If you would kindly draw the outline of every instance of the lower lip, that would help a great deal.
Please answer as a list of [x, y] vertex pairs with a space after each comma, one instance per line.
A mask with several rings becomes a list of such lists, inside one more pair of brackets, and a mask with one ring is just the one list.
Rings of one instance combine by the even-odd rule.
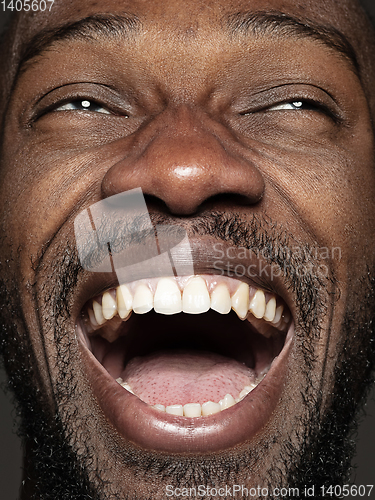
[[176, 416], [154, 409], [120, 386], [107, 372], [86, 347], [82, 344], [82, 354], [95, 395], [104, 414], [123, 438], [144, 449], [161, 452], [178, 453], [198, 453], [223, 451], [250, 440], [267, 424], [282, 396], [287, 374], [287, 361], [291, 347], [294, 330], [292, 322], [283, 350], [275, 360], [266, 376], [258, 386], [240, 402], [228, 409], [213, 415], [199, 418], [191, 418]]

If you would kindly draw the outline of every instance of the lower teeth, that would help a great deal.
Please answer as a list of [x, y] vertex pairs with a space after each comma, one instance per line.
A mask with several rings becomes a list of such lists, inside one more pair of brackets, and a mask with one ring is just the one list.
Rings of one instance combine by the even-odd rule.
[[[239, 394], [237, 398], [235, 398], [230, 394], [226, 394], [224, 398], [217, 403], [210, 401], [206, 402], [201, 405], [200, 403], [189, 403], [184, 405], [176, 404], [165, 406], [161, 404], [155, 404], [151, 406], [160, 411], [179, 416], [183, 416], [192, 418], [196, 417], [207, 416], [215, 414], [225, 410], [233, 406], [242, 400], [246, 396], [262, 381], [266, 374], [264, 372], [256, 381], [254, 384], [246, 386], [243, 389]], [[137, 396], [132, 389], [131, 386], [120, 377], [115, 380], [125, 389], [133, 395]]]

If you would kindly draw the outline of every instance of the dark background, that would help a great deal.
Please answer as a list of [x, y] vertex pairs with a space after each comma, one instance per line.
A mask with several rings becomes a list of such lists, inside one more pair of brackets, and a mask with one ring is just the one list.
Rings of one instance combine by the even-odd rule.
[[[0, 388], [0, 500], [16, 500], [18, 497], [18, 491], [22, 475], [22, 455], [20, 441], [16, 435], [14, 425], [14, 411], [7, 395], [6, 396]], [[353, 474], [353, 483], [360, 485], [375, 484], [375, 389], [373, 389], [366, 408], [366, 414], [362, 419], [358, 434], [358, 441], [357, 454], [354, 462], [357, 466]], [[375, 0], [363, 0], [363, 3], [375, 18]], [[6, 21], [7, 16], [4, 12], [0, 11], [0, 32]], [[0, 368], [0, 384], [4, 385], [5, 375]], [[375, 500], [375, 490], [370, 498]], [[4, 8], [0, 2], [0, 9]]]

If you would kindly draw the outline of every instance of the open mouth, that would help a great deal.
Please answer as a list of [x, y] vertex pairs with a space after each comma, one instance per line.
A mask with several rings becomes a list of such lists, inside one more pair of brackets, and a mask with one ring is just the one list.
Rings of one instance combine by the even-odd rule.
[[[207, 438], [214, 427], [232, 427], [245, 409], [243, 405], [263, 387], [268, 394], [266, 402], [262, 400], [263, 414], [252, 420], [253, 433], [257, 424], [262, 425], [281, 395], [281, 371], [276, 369], [293, 334], [293, 321], [290, 311], [281, 297], [232, 278], [212, 275], [201, 275], [186, 277], [168, 277], [137, 281], [112, 288], [86, 302], [78, 322], [78, 333], [89, 351], [92, 364], [94, 358], [95, 371], [102, 375], [94, 377], [102, 405], [123, 434], [142, 446], [160, 449], [189, 451], [189, 447], [179, 442], [188, 428], [194, 433], [188, 443], [198, 440], [191, 449], [196, 449], [205, 429]], [[226, 447], [243, 438], [243, 432], [250, 433], [245, 424], [240, 431], [231, 428], [225, 439], [216, 439], [217, 445], [212, 444], [212, 449]], [[117, 406], [108, 396], [107, 383], [116, 396]], [[151, 430], [141, 429], [142, 423], [146, 426], [159, 428], [156, 436]], [[275, 388], [275, 398], [270, 398], [270, 384]], [[179, 429], [186, 431], [179, 438]], [[138, 414], [134, 423], [135, 408]], [[163, 443], [163, 432], [167, 439]], [[147, 442], [146, 433], [151, 439]]]

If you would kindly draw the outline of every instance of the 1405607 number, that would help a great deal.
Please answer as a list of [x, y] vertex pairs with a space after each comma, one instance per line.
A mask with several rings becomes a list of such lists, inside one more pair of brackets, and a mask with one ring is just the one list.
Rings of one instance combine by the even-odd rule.
[[354, 485], [336, 485], [334, 486], [322, 486], [321, 489], [322, 497], [342, 498], [351, 497], [349, 498], [362, 497], [369, 497], [371, 494], [374, 485], [362, 485], [358, 486]]
[[19, 12], [22, 11], [26, 12], [31, 11], [35, 12], [38, 11], [42, 11], [42, 12], [47, 10], [51, 11], [53, 5], [55, 0], [2, 0], [1, 3], [3, 11], [15, 11]]

